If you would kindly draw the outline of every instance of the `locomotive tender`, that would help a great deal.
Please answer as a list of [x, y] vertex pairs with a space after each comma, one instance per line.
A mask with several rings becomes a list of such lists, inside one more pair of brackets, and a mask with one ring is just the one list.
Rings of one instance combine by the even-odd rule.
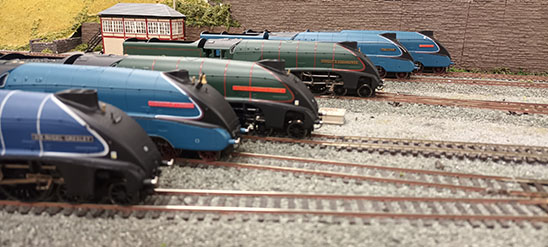
[[350, 42], [332, 43], [293, 41], [250, 40], [228, 39], [213, 39], [209, 40], [203, 39], [193, 42], [149, 40], [145, 41], [130, 39], [124, 42], [124, 54], [135, 55], [155, 55], [201, 57], [219, 58], [249, 61], [259, 61], [265, 59], [271, 59], [284, 60], [287, 70], [299, 78], [310, 88], [313, 93], [321, 93], [332, 92], [338, 95], [345, 95], [350, 92], [363, 97], [369, 97], [375, 95], [375, 89], [382, 87], [383, 83], [371, 61], [358, 51], [355, 43]]
[[139, 123], [158, 145], [161, 151], [168, 157], [178, 156], [180, 150], [196, 151], [204, 158], [212, 159], [218, 156], [221, 151], [230, 152], [239, 139], [240, 127], [238, 118], [230, 106], [218, 92], [209, 85], [200, 83], [194, 84], [190, 82], [187, 71], [160, 72], [120, 68], [38, 63], [19, 64], [11, 63], [3, 66], [8, 67], [3, 73], [0, 69], [0, 75], [3, 79], [2, 89], [16, 89], [32, 91], [51, 92], [72, 88], [90, 88], [97, 89], [100, 100], [114, 105], [125, 111]]
[[[451, 57], [447, 49], [438, 41], [434, 37], [433, 31], [410, 32], [406, 31], [385, 31], [363, 30], [344, 30], [340, 33], [369, 34], [376, 34], [395, 33], [397, 39], [411, 54], [417, 68], [417, 72], [421, 72], [425, 69], [430, 70], [435, 73], [441, 73], [446, 72], [448, 67], [454, 63], [451, 61]], [[360, 37], [366, 37], [365, 35]]]
[[208, 84], [221, 93], [230, 104], [240, 119], [240, 124], [245, 127], [252, 125], [255, 133], [268, 135], [274, 131], [282, 131], [295, 138], [302, 138], [314, 130], [314, 125], [321, 123], [318, 111], [318, 105], [313, 96], [303, 83], [293, 75], [285, 73], [283, 65], [277, 62], [269, 61], [253, 62], [207, 58], [151, 56], [126, 56], [77, 54], [63, 60], [65, 64], [109, 66], [164, 71], [170, 71], [180, 69], [188, 70], [191, 76], [198, 76], [204, 72], [207, 76]]
[[[145, 131], [131, 118], [119, 109], [110, 105], [97, 101], [97, 93], [93, 90], [72, 89], [53, 94], [6, 90], [0, 90], [0, 137], [1, 141], [0, 164], [0, 195], [14, 199], [25, 201], [49, 200], [56, 196], [61, 200], [76, 201], [96, 201], [108, 199], [113, 203], [122, 204], [136, 203], [155, 187], [159, 173], [158, 167], [162, 162], [160, 153]], [[6, 77], [0, 77], [0, 81], [5, 82]]]
[[201, 38], [211, 39], [218, 38], [261, 39], [266, 39], [276, 41], [282, 40], [286, 41], [335, 42], [356, 42], [358, 50], [362, 53], [367, 56], [377, 69], [381, 78], [387, 77], [388, 73], [394, 74], [398, 78], [408, 78], [415, 68], [412, 57], [404, 46], [396, 40], [395, 34], [391, 33], [377, 34], [333, 32], [266, 32], [259, 33], [249, 30], [242, 34], [237, 34], [223, 33], [217, 34], [205, 32], [201, 33]]

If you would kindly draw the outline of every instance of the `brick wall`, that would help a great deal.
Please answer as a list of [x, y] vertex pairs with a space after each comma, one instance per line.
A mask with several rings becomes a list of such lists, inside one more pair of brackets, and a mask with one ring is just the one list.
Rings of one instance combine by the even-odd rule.
[[100, 23], [83, 23], [81, 27], [81, 33], [82, 43], [88, 43], [93, 36], [98, 32], [100, 31]]
[[379, 0], [226, 0], [225, 2], [231, 3], [233, 15], [243, 26], [237, 30], [253, 29], [258, 30], [267, 29], [273, 31], [333, 30], [350, 29], [405, 30], [410, 31], [433, 30], [437, 39], [448, 49], [458, 67], [487, 69], [508, 68], [515, 70], [524, 69], [531, 72], [548, 71], [548, 1], [543, 0]]
[[40, 42], [40, 39], [30, 41], [30, 51], [33, 52], [40, 52], [46, 49], [48, 49], [54, 53], [63, 53], [69, 51], [77, 46], [82, 43], [80, 37], [74, 37], [76, 38], [71, 38], [59, 40], [56, 40], [52, 42]]

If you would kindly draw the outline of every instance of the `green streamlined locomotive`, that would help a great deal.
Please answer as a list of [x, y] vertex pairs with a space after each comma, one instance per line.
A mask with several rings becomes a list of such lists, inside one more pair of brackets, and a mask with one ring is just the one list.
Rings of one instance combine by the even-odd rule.
[[284, 60], [288, 71], [301, 79], [310, 89], [314, 93], [321, 94], [331, 92], [337, 95], [356, 94], [363, 97], [375, 96], [375, 89], [382, 87], [383, 83], [375, 67], [367, 57], [357, 50], [357, 44], [353, 42], [325, 43], [320, 42], [272, 40], [214, 39], [210, 40], [202, 39], [193, 42], [177, 41], [164, 41], [156, 40], [142, 41], [134, 39], [124, 41], [124, 54], [135, 55], [156, 55], [218, 58], [248, 61], [259, 61], [265, 59], [271, 59]]

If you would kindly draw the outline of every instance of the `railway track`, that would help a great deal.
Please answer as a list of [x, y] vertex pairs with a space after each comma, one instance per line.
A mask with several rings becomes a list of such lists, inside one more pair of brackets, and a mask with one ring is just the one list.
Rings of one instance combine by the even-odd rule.
[[451, 72], [443, 74], [420, 73], [416, 73], [412, 75], [413, 77], [426, 78], [436, 78], [459, 79], [471, 79], [486, 80], [484, 79], [511, 81], [523, 81], [548, 82], [548, 76], [523, 75], [496, 74], [480, 73], [458, 72]]
[[372, 152], [418, 156], [419, 155], [426, 157], [468, 159], [490, 160], [494, 161], [519, 162], [535, 164], [548, 164], [548, 147], [536, 146], [517, 145], [463, 142], [411, 139], [368, 137], [348, 136], [341, 136], [317, 134], [313, 134], [307, 139], [297, 139], [281, 137], [244, 136], [243, 141], [259, 141], [308, 145], [314, 147], [326, 148], [328, 147], [340, 150], [363, 152]]
[[444, 98], [425, 96], [392, 93], [382, 92], [378, 92], [376, 97], [362, 98], [364, 97], [340, 96], [315, 96], [321, 98], [335, 98], [357, 100], [386, 101], [404, 103], [410, 103], [434, 105], [449, 106], [475, 108], [497, 110], [507, 111], [511, 114], [548, 114], [548, 104], [523, 103], [517, 102], [496, 101], [474, 100], [468, 100]]
[[527, 223], [539, 230], [548, 223], [548, 213], [541, 206], [548, 203], [545, 199], [503, 198], [445, 198], [423, 197], [395, 197], [352, 195], [294, 193], [276, 192], [209, 190], [156, 189], [154, 194], [145, 200], [142, 205], [128, 206], [105, 204], [75, 204], [52, 202], [27, 203], [15, 201], [0, 201], [0, 207], [10, 213], [18, 212], [24, 214], [57, 214], [96, 217], [112, 217], [116, 215], [126, 218], [131, 217], [142, 218], [146, 217], [157, 218], [167, 213], [167, 217], [173, 217], [172, 213], [183, 213], [182, 219], [196, 217], [202, 221], [207, 213], [215, 220], [219, 220], [223, 214], [231, 221], [238, 217], [248, 221], [253, 214], [259, 221], [278, 220], [279, 214], [288, 217], [322, 217], [318, 220], [339, 223], [345, 219], [352, 223], [370, 224], [373, 218], [401, 220], [399, 219], [411, 220], [413, 225], [420, 219], [426, 227], [436, 221], [445, 224], [449, 221], [453, 221], [457, 224], [469, 224], [475, 227], [485, 226], [491, 228], [498, 224], [502, 227], [510, 227], [511, 223], [523, 228]]
[[527, 81], [519, 81], [496, 79], [472, 78], [462, 78], [429, 76], [414, 76], [410, 79], [395, 79], [385, 80], [385, 82], [395, 81], [398, 82], [423, 83], [439, 83], [460, 84], [475, 85], [498, 86], [509, 86], [513, 87], [536, 88], [548, 88], [548, 83], [544, 82], [543, 83]]
[[[177, 163], [196, 164], [202, 164], [212, 166], [229, 167], [245, 169], [255, 169], [289, 173], [300, 174], [304, 176], [316, 176], [338, 178], [348, 184], [350, 180], [392, 184], [398, 186], [402, 185], [434, 189], [439, 190], [462, 191], [468, 193], [487, 194], [509, 196], [537, 198], [548, 198], [548, 181], [485, 175], [439, 171], [433, 170], [413, 169], [389, 166], [361, 164], [295, 157], [247, 153], [234, 153], [233, 156], [237, 157], [237, 162], [227, 161], [207, 161], [191, 159], [179, 159]], [[544, 207], [547, 212], [548, 207]]]

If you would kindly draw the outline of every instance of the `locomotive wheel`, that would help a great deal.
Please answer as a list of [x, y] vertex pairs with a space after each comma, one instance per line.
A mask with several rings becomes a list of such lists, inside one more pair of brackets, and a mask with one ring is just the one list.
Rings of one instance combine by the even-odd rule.
[[221, 153], [220, 152], [212, 151], [201, 151], [197, 153], [201, 159], [205, 161], [215, 161], [220, 159], [221, 155]]
[[416, 69], [412, 72], [418, 73], [422, 73], [424, 71], [424, 67], [422, 63], [421, 62], [417, 62], [416, 61], [415, 66], [418, 68]]
[[328, 88], [326, 85], [312, 85], [309, 87], [312, 93], [317, 94], [325, 94], [327, 92]]
[[61, 184], [56, 187], [55, 195], [56, 194], [58, 200], [63, 202], [74, 203], [80, 203], [84, 201], [79, 197], [77, 196], [68, 196], [66, 193], [67, 190], [65, 184]]
[[287, 130], [287, 135], [290, 137], [298, 139], [301, 139], [307, 136], [308, 134], [308, 129], [305, 129], [304, 124], [301, 120], [293, 120], [289, 122], [289, 123], [286, 130]]
[[258, 124], [260, 123], [255, 123], [253, 129], [255, 134], [261, 136], [269, 136], [273, 134], [274, 130], [275, 129], [269, 128], [267, 128], [264, 123]]
[[348, 90], [341, 85], [338, 85], [333, 88], [333, 90], [334, 94], [338, 96], [343, 96], [347, 94], [348, 92]]
[[387, 74], [387, 72], [383, 67], [379, 66], [376, 67], [380, 77], [383, 78], [385, 78]]
[[109, 186], [108, 190], [108, 194], [110, 201], [112, 204], [123, 205], [129, 205], [138, 203], [140, 196], [139, 198], [139, 193], [129, 194], [126, 187], [123, 183], [119, 182], [120, 183], [114, 183]]
[[[53, 183], [49, 185], [47, 181], [43, 181], [38, 183], [24, 183], [7, 185], [0, 185], [0, 193], [4, 194], [8, 198], [13, 200], [17, 200], [27, 202], [31, 202], [48, 200], [52, 194]], [[27, 172], [30, 170], [22, 169], [7, 169], [1, 168], [2, 179], [24, 179], [28, 176]]]
[[447, 69], [446, 67], [433, 67], [432, 69], [434, 73], [440, 74], [442, 73], [446, 73]]
[[357, 93], [360, 97], [370, 97], [374, 94], [374, 90], [368, 85], [370, 84], [364, 84], [358, 88]]
[[16, 186], [8, 185], [0, 186], [0, 191], [8, 198], [13, 200], [17, 200], [25, 202], [32, 202], [48, 200], [52, 194], [51, 191], [52, 186], [49, 187], [49, 189], [41, 190], [37, 189], [37, 184], [20, 184]]
[[170, 143], [161, 138], [152, 138], [162, 156], [162, 159], [166, 160], [170, 160], [179, 157], [180, 153], [179, 151], [172, 147]]
[[401, 79], [405, 79], [410, 77], [410, 73], [408, 72], [399, 72], [395, 74], [396, 76], [396, 78]]

